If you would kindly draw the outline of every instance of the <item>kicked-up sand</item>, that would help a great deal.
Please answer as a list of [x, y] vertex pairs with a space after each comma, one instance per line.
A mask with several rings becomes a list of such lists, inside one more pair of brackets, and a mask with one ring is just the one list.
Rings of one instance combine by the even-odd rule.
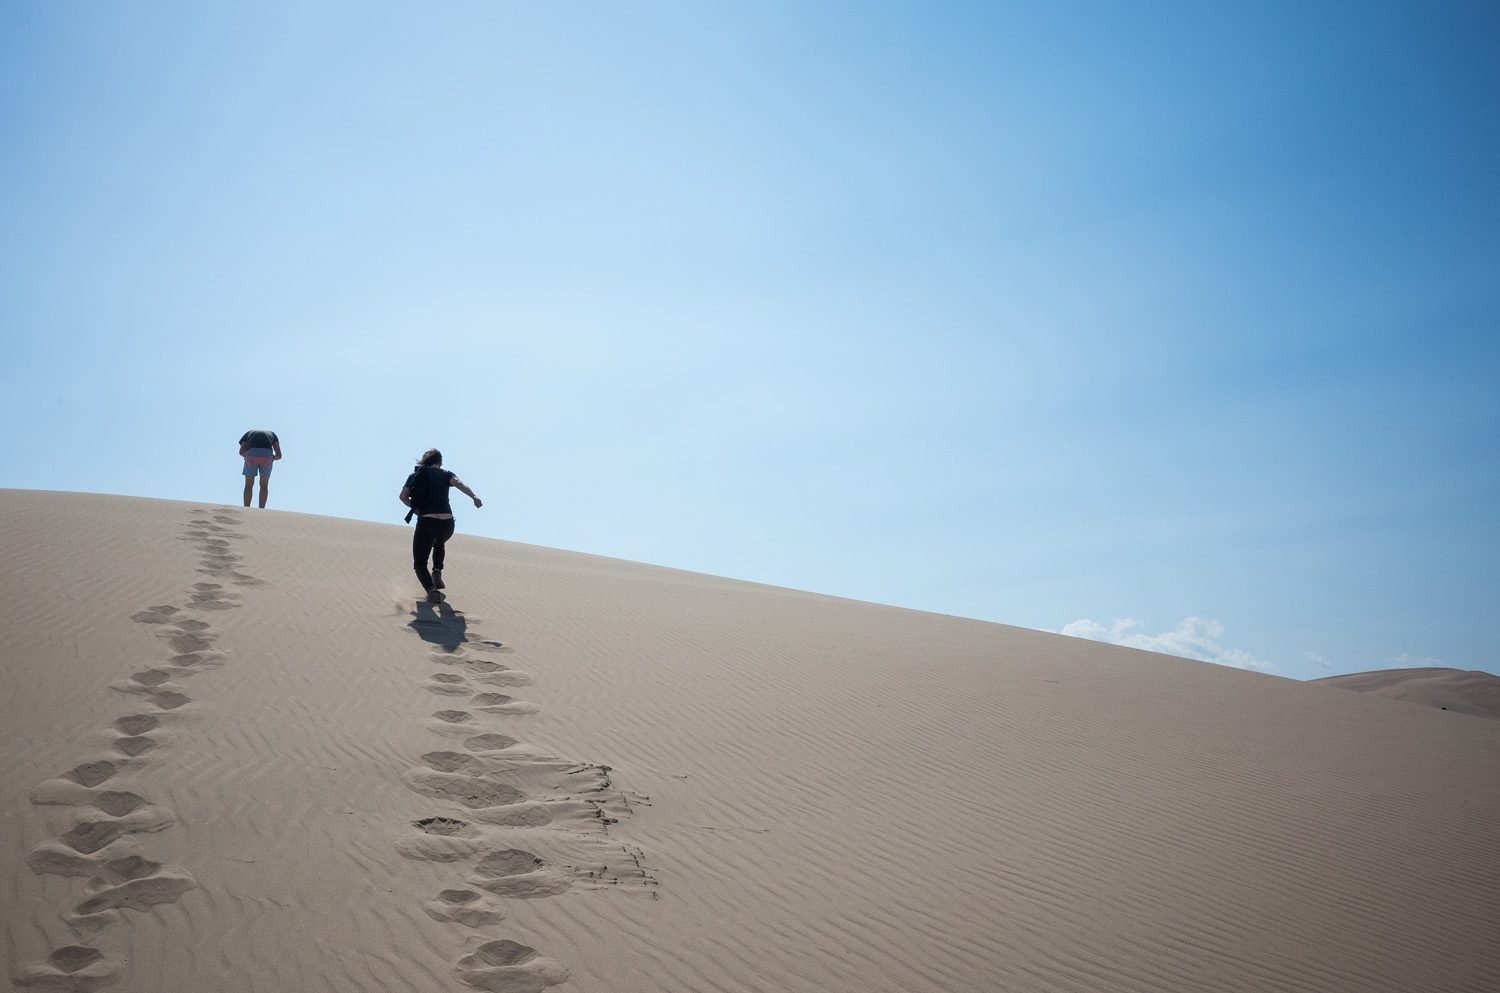
[[0, 491], [0, 639], [5, 693], [0, 694], [0, 989], [209, 993], [489, 990], [582, 993], [896, 993], [1314, 991], [1484, 991], [1500, 986], [1500, 720], [1075, 639], [488, 539], [458, 534], [450, 545], [445, 604], [418, 603], [406, 527], [234, 507], [75, 494]]

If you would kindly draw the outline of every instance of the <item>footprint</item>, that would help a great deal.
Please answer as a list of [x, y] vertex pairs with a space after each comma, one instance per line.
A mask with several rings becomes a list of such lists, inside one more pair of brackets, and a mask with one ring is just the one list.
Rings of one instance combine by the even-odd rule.
[[82, 822], [60, 836], [59, 841], [80, 854], [88, 855], [96, 853], [127, 833], [125, 826], [117, 820], [108, 821], [88, 821]]
[[238, 605], [220, 597], [194, 595], [191, 609], [200, 610], [228, 610], [235, 609]]
[[470, 823], [459, 819], [442, 815], [420, 819], [412, 824], [416, 830], [397, 841], [396, 847], [399, 854], [410, 859], [441, 862], [452, 862], [466, 860], [479, 853], [486, 846], [483, 837]]
[[486, 943], [459, 961], [455, 969], [461, 981], [470, 986], [493, 993], [537, 993], [547, 986], [565, 982], [568, 976], [567, 970], [555, 961], [544, 958], [533, 948], [508, 940], [498, 940]]
[[506, 877], [534, 871], [544, 866], [543, 860], [528, 851], [517, 849], [506, 849], [492, 853], [481, 862], [478, 869], [482, 874], [492, 877]]
[[473, 775], [483, 774], [486, 766], [472, 756], [457, 752], [441, 751], [426, 753], [421, 758], [422, 762], [430, 768], [443, 772], [464, 772]]
[[476, 777], [438, 772], [427, 769], [417, 769], [408, 778], [408, 785], [414, 791], [430, 797], [457, 802], [470, 809], [474, 809], [515, 804], [526, 799], [524, 792], [509, 784], [494, 782]]
[[15, 975], [16, 982], [23, 987], [37, 986], [43, 990], [61, 993], [89, 993], [118, 980], [120, 965], [104, 956], [98, 949], [80, 945], [69, 945], [52, 952], [46, 961], [18, 969]]
[[469, 722], [473, 720], [473, 715], [467, 711], [457, 710], [441, 710], [432, 715], [439, 720], [449, 724], [460, 724]]
[[436, 900], [431, 901], [424, 905], [424, 910], [437, 921], [457, 923], [476, 928], [498, 923], [504, 919], [504, 915], [488, 904], [483, 894], [475, 890], [461, 889], [448, 889], [440, 892]]
[[110, 684], [110, 688], [117, 691], [144, 696], [157, 706], [164, 710], [175, 710], [191, 702], [191, 698], [176, 690], [163, 688], [166, 684], [153, 687], [131, 681]]
[[100, 784], [113, 777], [117, 770], [114, 763], [107, 761], [99, 761], [79, 765], [63, 774], [60, 778], [66, 779], [85, 787], [91, 788]]
[[540, 708], [534, 703], [517, 699], [509, 695], [495, 692], [478, 693], [470, 699], [470, 704], [490, 714], [517, 716], [536, 713]]
[[533, 679], [526, 673], [503, 666], [497, 671], [480, 674], [473, 677], [480, 682], [498, 686], [515, 687], [532, 685]]
[[115, 729], [126, 735], [140, 735], [157, 728], [161, 722], [156, 716], [144, 714], [122, 717], [113, 722]]
[[49, 956], [49, 960], [61, 970], [70, 973], [75, 973], [104, 958], [103, 954], [96, 949], [85, 946], [67, 946], [54, 952]]
[[124, 791], [105, 791], [96, 795], [93, 801], [93, 806], [107, 814], [117, 818], [125, 816], [147, 805], [147, 801], [135, 793]]
[[432, 675], [430, 681], [425, 687], [428, 691], [436, 694], [454, 696], [471, 694], [472, 688], [465, 677], [459, 675], [447, 673], [437, 673]]
[[466, 738], [463, 745], [471, 751], [486, 751], [506, 749], [518, 743], [516, 739], [497, 733], [487, 733]]
[[437, 653], [432, 653], [431, 660], [440, 664], [466, 668], [474, 672], [487, 673], [502, 671], [508, 668], [502, 664], [482, 659], [472, 659], [462, 656], [454, 656]]
[[162, 871], [155, 874], [131, 879], [118, 885], [112, 886], [78, 904], [74, 912], [80, 916], [88, 916], [110, 910], [122, 909], [145, 910], [154, 905], [175, 902], [185, 893], [197, 887], [196, 881], [184, 873], [168, 871]]
[[498, 685], [515, 686], [530, 685], [533, 681], [530, 675], [506, 665], [487, 660], [433, 653], [430, 657], [433, 662], [452, 667], [456, 667], [466, 671], [477, 680]]
[[69, 877], [92, 877], [97, 873], [98, 865], [97, 860], [78, 853], [55, 841], [42, 844], [28, 853], [25, 860], [29, 868], [37, 875], [55, 875]]
[[558, 895], [569, 888], [570, 880], [563, 872], [551, 867], [531, 852], [517, 849], [507, 849], [494, 852], [484, 857], [474, 870], [479, 878], [473, 882], [478, 887], [504, 897], [526, 899]]
[[142, 735], [117, 738], [112, 744], [115, 749], [125, 755], [131, 757], [137, 757], [159, 746], [159, 744], [154, 738]]
[[170, 681], [173, 674], [163, 669], [152, 669], [136, 673], [129, 678], [134, 682], [140, 685], [154, 687]]
[[112, 860], [104, 864], [101, 878], [111, 883], [124, 882], [145, 877], [153, 874], [162, 868], [162, 863], [156, 862], [138, 855], [132, 855]]
[[454, 818], [442, 816], [436, 816], [418, 820], [414, 825], [427, 834], [446, 836], [452, 836], [460, 833], [468, 826], [467, 822]]
[[174, 665], [183, 669], [188, 669], [201, 667], [222, 666], [225, 662], [226, 656], [220, 653], [213, 653], [200, 651], [174, 655], [169, 661]]
[[480, 755], [444, 751], [424, 754], [421, 765], [407, 770], [402, 781], [416, 793], [461, 804], [471, 811], [467, 818], [489, 825], [509, 827], [533, 827], [565, 821], [590, 834], [617, 821], [619, 815], [604, 766], [568, 763], [526, 752], [506, 752], [502, 749], [519, 743], [507, 736], [495, 734], [472, 734], [463, 740]]
[[483, 823], [508, 828], [530, 828], [547, 826], [562, 816], [569, 816], [581, 822], [590, 816], [583, 804], [572, 801], [557, 802], [529, 800], [510, 805], [476, 810], [474, 816]]
[[169, 644], [179, 653], [193, 653], [205, 651], [212, 647], [213, 638], [193, 633], [183, 633], [167, 639]]

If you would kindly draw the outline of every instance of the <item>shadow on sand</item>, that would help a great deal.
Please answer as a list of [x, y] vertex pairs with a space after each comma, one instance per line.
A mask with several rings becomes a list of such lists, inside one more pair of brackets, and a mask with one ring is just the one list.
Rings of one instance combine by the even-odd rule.
[[466, 639], [466, 619], [445, 600], [435, 604], [424, 600], [417, 602], [413, 618], [407, 625], [424, 641], [439, 647], [446, 652], [454, 652]]

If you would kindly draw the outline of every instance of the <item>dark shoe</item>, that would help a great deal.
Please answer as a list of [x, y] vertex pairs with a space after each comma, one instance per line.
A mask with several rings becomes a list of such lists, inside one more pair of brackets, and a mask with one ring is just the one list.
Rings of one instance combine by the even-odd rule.
[[445, 588], [445, 584], [442, 577], [442, 569], [435, 569], [432, 571], [433, 583], [433, 588], [440, 590]]
[[442, 601], [443, 597], [442, 593], [436, 589], [432, 589], [428, 591], [426, 599], [430, 603], [438, 603]]

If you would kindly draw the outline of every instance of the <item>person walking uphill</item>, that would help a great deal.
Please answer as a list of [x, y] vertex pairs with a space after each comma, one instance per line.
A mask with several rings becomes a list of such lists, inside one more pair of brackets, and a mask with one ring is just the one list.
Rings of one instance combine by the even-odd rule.
[[[445, 587], [442, 576], [445, 558], [445, 543], [454, 534], [455, 524], [449, 498], [449, 488], [456, 488], [471, 498], [476, 509], [483, 506], [481, 499], [452, 472], [442, 468], [442, 453], [436, 449], [429, 449], [421, 457], [400, 493], [400, 501], [411, 509], [407, 515], [408, 522], [415, 515], [418, 519], [413, 538], [413, 559], [415, 572], [431, 603], [442, 600], [440, 590]], [[430, 554], [432, 570], [427, 569]]]
[[269, 478], [275, 461], [282, 459], [282, 453], [277, 435], [272, 431], [253, 429], [242, 435], [239, 444], [239, 453], [244, 459], [243, 473], [244, 479], [243, 505], [249, 508], [256, 476], [260, 477], [259, 507], [264, 509], [267, 503]]

